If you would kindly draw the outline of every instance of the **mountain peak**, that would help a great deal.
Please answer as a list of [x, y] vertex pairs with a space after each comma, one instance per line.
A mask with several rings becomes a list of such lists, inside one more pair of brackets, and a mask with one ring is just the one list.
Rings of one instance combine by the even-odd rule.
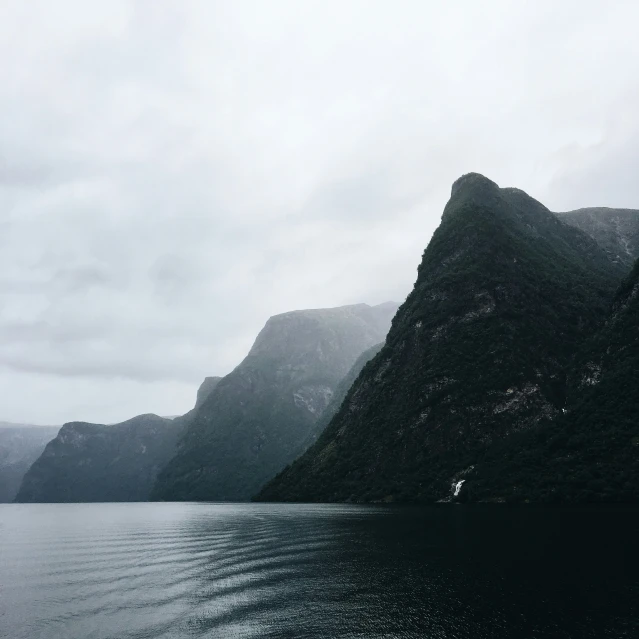
[[464, 498], [481, 487], [475, 475], [486, 450], [497, 450], [503, 441], [561, 417], [565, 402], [565, 370], [585, 337], [603, 321], [621, 274], [602, 248], [584, 233], [560, 222], [546, 207], [518, 189], [502, 189], [482, 175], [470, 173], [455, 182], [440, 225], [423, 254], [415, 286], [395, 316], [384, 347], [360, 372], [332, 419], [314, 445], [261, 493], [259, 499], [303, 501], [432, 501]]
[[[358, 354], [373, 344], [378, 343], [387, 332], [398, 305], [390, 301], [376, 306], [360, 303], [331, 308], [304, 309], [286, 312], [270, 317], [258, 335], [248, 356], [284, 357], [288, 360], [295, 351], [304, 361], [317, 347], [318, 327], [326, 334], [326, 338], [340, 334], [346, 341], [359, 344]], [[339, 375], [344, 376], [353, 362], [350, 362]]]
[[176, 456], [160, 474], [152, 498], [157, 499], [188, 499], [241, 500], [250, 498], [263, 484], [295, 459], [315, 438], [325, 423], [320, 421], [335, 394], [340, 394], [339, 385], [365, 351], [384, 341], [396, 309], [392, 302], [375, 306], [358, 304], [332, 308], [299, 310], [274, 316], [267, 321], [246, 358], [221, 382], [217, 388], [195, 412], [193, 419], [188, 425]]
[[454, 182], [451, 189], [451, 197], [463, 191], [470, 190], [486, 189], [491, 190], [499, 189], [498, 185], [494, 182], [481, 174], [475, 172], [471, 172], [463, 175]]

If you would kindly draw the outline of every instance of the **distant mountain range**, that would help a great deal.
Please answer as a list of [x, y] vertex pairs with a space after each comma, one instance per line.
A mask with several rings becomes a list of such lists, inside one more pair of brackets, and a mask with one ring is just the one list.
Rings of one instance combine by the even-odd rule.
[[16, 424], [5, 422], [0, 422], [0, 503], [12, 502], [15, 497], [25, 474], [43, 451], [48, 442], [55, 438], [60, 426], [37, 426], [25, 424]]
[[334, 410], [334, 395], [342, 396], [348, 388], [339, 385], [363, 351], [384, 340], [397, 304], [387, 303], [372, 307], [364, 304], [328, 309], [296, 311], [272, 317], [265, 325], [246, 359], [228, 377], [207, 377], [199, 389], [195, 408], [183, 416], [174, 418], [141, 415], [120, 424], [106, 425], [73, 422], [64, 425], [24, 476], [16, 502], [144, 501], [150, 499], [248, 499], [267, 481], [308, 447], [325, 424], [322, 417]]
[[296, 311], [275, 316], [269, 319], [246, 358], [235, 370], [224, 378], [197, 411], [182, 440], [177, 454], [159, 475], [151, 498], [165, 500], [248, 500], [264, 483], [297, 457], [314, 439], [323, 425], [322, 416], [330, 405], [339, 384], [363, 352], [384, 339], [397, 306], [393, 302], [371, 307], [363, 304], [327, 309]]
[[246, 358], [225, 378], [208, 377], [199, 389], [195, 408], [177, 419], [144, 414], [117, 425], [70, 423], [60, 429], [0, 428], [0, 499], [11, 500], [23, 475], [16, 501], [220, 500], [402, 502], [495, 502], [636, 501], [639, 497], [639, 237], [639, 210], [592, 208], [555, 214], [521, 190], [502, 187], [474, 172], [455, 181], [440, 224], [423, 255], [413, 290], [400, 308], [393, 303], [295, 311], [269, 318]]
[[[146, 501], [158, 473], [175, 453], [177, 443], [195, 409], [183, 416], [174, 418], [166, 418], [151, 414], [141, 415], [121, 423], [109, 425], [73, 422], [64, 425], [25, 474], [16, 497], [17, 502], [79, 502]], [[198, 391], [196, 408], [214, 388], [221, 378], [211, 377], [205, 380]]]

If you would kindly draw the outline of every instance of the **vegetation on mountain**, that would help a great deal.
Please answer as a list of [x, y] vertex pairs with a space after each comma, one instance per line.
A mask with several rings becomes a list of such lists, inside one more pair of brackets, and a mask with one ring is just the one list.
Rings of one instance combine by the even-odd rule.
[[24, 475], [16, 501], [244, 500], [259, 492], [256, 499], [280, 501], [496, 501], [500, 502], [623, 501], [639, 499], [639, 340], [639, 260], [639, 210], [594, 208], [555, 214], [519, 189], [501, 188], [480, 174], [467, 174], [455, 182], [440, 225], [424, 253], [413, 290], [400, 309], [392, 303], [297, 311], [270, 317], [244, 361], [225, 378], [207, 377], [200, 388], [194, 409], [174, 420], [146, 414], [112, 426], [71, 422], [58, 431], [0, 428], [0, 501], [13, 499]]
[[205, 379], [200, 386], [197, 392], [196, 403], [194, 408], [181, 419], [187, 419], [194, 414], [197, 409], [202, 405], [208, 396], [215, 388], [223, 377], [215, 376], [210, 376], [205, 378]]
[[313, 447], [261, 491], [257, 499], [282, 501], [427, 501], [492, 498], [491, 490], [474, 494], [471, 478], [486, 456], [505, 447], [563, 416], [568, 398], [567, 374], [576, 353], [605, 319], [612, 297], [624, 274], [624, 266], [584, 232], [565, 223], [538, 202], [518, 189], [502, 189], [482, 175], [468, 174], [455, 183], [439, 227], [423, 255], [414, 289], [397, 313], [384, 347], [358, 376], [337, 413]]
[[180, 427], [171, 420], [153, 415], [141, 415], [122, 423], [113, 425], [102, 425], [76, 422], [66, 423], [26, 474], [16, 498], [16, 502], [79, 502], [142, 501], [147, 499], [156, 474], [173, 453]]
[[567, 411], [555, 420], [542, 423], [538, 429], [495, 448], [477, 466], [473, 478], [469, 480], [466, 498], [475, 500], [494, 499], [509, 501], [639, 501], [639, 342], [639, 260], [632, 272], [619, 289], [606, 322], [578, 353], [569, 375]]
[[[40, 455], [26, 472], [15, 500], [19, 502], [75, 502], [146, 501], [158, 473], [174, 454], [178, 440], [193, 414], [194, 409], [183, 416], [172, 419], [150, 414], [138, 416], [119, 424], [109, 425], [74, 422], [65, 424]], [[215, 388], [220, 377], [206, 379], [198, 391], [198, 402]]]
[[295, 311], [270, 318], [260, 333], [247, 357], [233, 372], [226, 376], [198, 409], [183, 438], [176, 455], [158, 477], [152, 498], [162, 500], [247, 500], [267, 481], [304, 451], [324, 425], [322, 417], [336, 394], [340, 383], [363, 352], [384, 339], [398, 305], [386, 303], [376, 306], [360, 304], [330, 309]]

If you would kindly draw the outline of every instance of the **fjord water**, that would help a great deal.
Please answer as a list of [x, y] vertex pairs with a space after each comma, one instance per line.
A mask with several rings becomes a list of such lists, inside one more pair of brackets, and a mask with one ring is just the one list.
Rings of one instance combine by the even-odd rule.
[[0, 637], [14, 639], [124, 639], [200, 637], [242, 638], [251, 637], [431, 637], [435, 638], [532, 637], [639, 637], [639, 510], [635, 507], [512, 508], [495, 506], [387, 507], [344, 505], [147, 503], [135, 504], [0, 505]]

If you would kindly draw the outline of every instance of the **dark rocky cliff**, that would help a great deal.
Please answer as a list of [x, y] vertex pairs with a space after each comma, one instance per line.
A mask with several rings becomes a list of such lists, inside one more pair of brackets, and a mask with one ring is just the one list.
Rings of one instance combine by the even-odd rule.
[[639, 498], [639, 348], [639, 261], [618, 291], [605, 324], [580, 349], [569, 371], [565, 412], [553, 420], [545, 420], [538, 429], [507, 441], [490, 452], [469, 477], [467, 494], [460, 494], [463, 499], [501, 501], [594, 502], [637, 502]]
[[566, 405], [567, 373], [575, 353], [605, 318], [613, 293], [624, 275], [624, 267], [586, 233], [566, 224], [537, 201], [518, 189], [502, 189], [482, 175], [469, 174], [456, 181], [439, 226], [424, 254], [413, 291], [399, 309], [384, 347], [360, 374], [334, 418], [313, 447], [260, 493], [259, 499], [305, 501], [435, 501], [451, 497], [493, 447], [562, 415]]

